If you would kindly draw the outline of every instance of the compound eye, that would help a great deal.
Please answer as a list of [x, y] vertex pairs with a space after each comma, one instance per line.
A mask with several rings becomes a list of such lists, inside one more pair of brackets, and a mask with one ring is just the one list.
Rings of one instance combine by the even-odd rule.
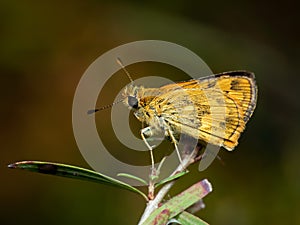
[[132, 96], [128, 96], [128, 105], [133, 108], [136, 109], [138, 108], [138, 99], [137, 98]]

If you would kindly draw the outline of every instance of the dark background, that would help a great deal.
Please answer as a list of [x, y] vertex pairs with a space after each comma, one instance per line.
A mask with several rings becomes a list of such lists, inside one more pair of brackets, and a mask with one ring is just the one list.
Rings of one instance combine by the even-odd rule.
[[[299, 207], [300, 196], [299, 143], [299, 119], [300, 105], [298, 89], [299, 83], [299, 8], [295, 1], [171, 1], [150, 1], [143, 3], [136, 1], [115, 1], [111, 3], [90, 0], [86, 1], [0, 1], [0, 43], [1, 119], [0, 206], [0, 224], [25, 224], [136, 224], [145, 206], [143, 199], [131, 193], [102, 185], [26, 172], [6, 169], [7, 164], [15, 161], [28, 159], [53, 161], [89, 167], [80, 154], [73, 136], [71, 116], [73, 96], [77, 85], [86, 68], [99, 56], [110, 49], [132, 41], [150, 39], [170, 41], [186, 47], [198, 54], [210, 67], [216, 73], [230, 70], [245, 69], [255, 72], [259, 89], [259, 95], [257, 108], [244, 133], [237, 148], [234, 152], [221, 151], [220, 155], [225, 165], [216, 160], [206, 171], [199, 174], [196, 170], [174, 188], [174, 194], [203, 178], [208, 178], [213, 183], [214, 191], [205, 198], [206, 208], [197, 214], [211, 224], [231, 225], [266, 224], [300, 224]], [[109, 104], [113, 99], [109, 91], [118, 87], [112, 87], [100, 97], [104, 104]], [[149, 70], [132, 66], [130, 70], [136, 78]], [[180, 75], [175, 75], [174, 80], [185, 79]], [[103, 112], [103, 118], [109, 118], [109, 112]], [[108, 137], [107, 141], [114, 149], [114, 143]], [[162, 73], [159, 66], [151, 69]], [[128, 82], [124, 76], [120, 78], [124, 84]]]

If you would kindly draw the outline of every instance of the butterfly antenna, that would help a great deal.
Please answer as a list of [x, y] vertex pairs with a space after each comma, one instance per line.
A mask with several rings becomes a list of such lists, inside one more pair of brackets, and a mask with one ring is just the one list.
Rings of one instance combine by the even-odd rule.
[[[87, 113], [88, 114], [92, 114], [104, 109], [110, 108], [114, 105], [123, 101], [123, 99], [120, 100], [109, 105], [103, 106], [99, 108], [95, 109], [88, 110]], [[116, 60], [117, 62], [124, 71], [131, 82], [132, 84], [133, 82], [133, 80], [131, 76], [125, 67], [123, 63], [119, 57], [118, 56]]]
[[119, 64], [126, 74], [131, 82], [132, 84], [133, 82], [133, 80], [131, 76], [127, 70], [119, 57], [118, 56], [116, 60], [118, 64]]
[[87, 115], [88, 113], [89, 115], [97, 112], [101, 110], [107, 109], [112, 107], [114, 105], [123, 101], [123, 99], [119, 100], [109, 105], [103, 106], [99, 108], [95, 109], [91, 109], [87, 111]]

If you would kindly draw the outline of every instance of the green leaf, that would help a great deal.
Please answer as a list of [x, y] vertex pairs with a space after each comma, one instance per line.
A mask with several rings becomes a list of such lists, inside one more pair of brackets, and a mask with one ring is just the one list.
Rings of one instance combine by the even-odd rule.
[[144, 225], [150, 225], [154, 224], [155, 220], [155, 219], [162, 211], [166, 209], [170, 211], [170, 214], [169, 218], [173, 218], [186, 209], [197, 202], [204, 197], [209, 193], [213, 190], [212, 189], [211, 185], [207, 179], [205, 179], [193, 185], [189, 188], [184, 191], [171, 199], [161, 206], [155, 210], [151, 214], [143, 224]]
[[10, 168], [24, 169], [29, 171], [59, 176], [88, 181], [109, 185], [127, 190], [137, 193], [144, 197], [148, 201], [147, 197], [144, 193], [128, 184], [125, 183], [110, 177], [94, 171], [79, 167], [75, 166], [57, 163], [50, 162], [32, 161], [21, 161], [23, 162], [18, 162], [8, 165], [9, 169]]
[[192, 214], [185, 211], [183, 211], [183, 212], [179, 214], [177, 218], [178, 222], [179, 222], [183, 225], [208, 225], [208, 223], [199, 218]]
[[139, 177], [135, 176], [131, 174], [124, 173], [120, 173], [116, 175], [119, 176], [120, 176], [133, 179], [138, 181], [145, 185], [148, 185], [148, 183], [143, 179]]
[[168, 209], [164, 209], [166, 210], [161, 211], [156, 217], [154, 221], [156, 222], [152, 224], [159, 225], [163, 225], [167, 224], [168, 220], [169, 220], [170, 212]]
[[172, 176], [166, 178], [155, 184], [155, 188], [156, 188], [162, 185], [163, 184], [164, 184], [179, 178], [180, 177], [188, 173], [190, 171], [186, 170], [184, 171], [183, 171]]

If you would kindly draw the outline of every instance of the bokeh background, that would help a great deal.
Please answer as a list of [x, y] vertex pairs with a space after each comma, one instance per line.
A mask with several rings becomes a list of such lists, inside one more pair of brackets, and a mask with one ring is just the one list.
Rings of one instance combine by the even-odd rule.
[[[215, 190], [205, 198], [206, 208], [196, 214], [211, 224], [229, 225], [272, 224], [300, 224], [299, 208], [300, 194], [299, 114], [300, 110], [299, 91], [299, 19], [297, 2], [292, 0], [281, 1], [163, 1], [113, 1], [109, 3], [95, 0], [81, 1], [12, 1], [1, 0], [0, 5], [0, 57], [1, 105], [0, 218], [0, 224], [12, 225], [19, 224], [136, 224], [145, 206], [144, 200], [132, 193], [97, 184], [63, 178], [7, 169], [7, 164], [16, 161], [29, 159], [61, 162], [89, 168], [77, 148], [72, 129], [71, 115], [73, 96], [79, 80], [90, 63], [103, 53], [119, 45], [136, 40], [153, 39], [169, 41], [185, 46], [199, 55], [216, 73], [230, 70], [245, 69], [255, 72], [259, 89], [258, 107], [241, 139], [238, 148], [233, 152], [220, 151], [221, 162], [217, 160], [205, 171], [200, 174], [195, 166], [192, 172], [174, 187], [173, 194], [204, 178], [209, 178]], [[129, 71], [136, 78], [154, 73], [171, 77], [174, 81], [187, 79], [183, 75], [164, 65], [130, 65]], [[129, 81], [121, 72], [111, 80], [101, 94], [101, 105], [110, 104], [116, 92]], [[106, 143], [113, 149], [121, 149], [112, 132], [103, 132]], [[98, 125], [99, 133], [108, 127], [109, 111], [103, 111]]]

